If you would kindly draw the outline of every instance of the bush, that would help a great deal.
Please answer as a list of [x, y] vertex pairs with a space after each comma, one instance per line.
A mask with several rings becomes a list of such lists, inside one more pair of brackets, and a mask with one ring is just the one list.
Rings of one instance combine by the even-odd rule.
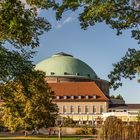
[[91, 135], [96, 134], [96, 129], [93, 127], [85, 127], [81, 128], [81, 129], [76, 131], [76, 134], [79, 135]]

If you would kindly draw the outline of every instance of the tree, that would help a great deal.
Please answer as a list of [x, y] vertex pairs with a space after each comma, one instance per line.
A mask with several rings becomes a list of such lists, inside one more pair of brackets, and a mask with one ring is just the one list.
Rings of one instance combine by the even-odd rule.
[[123, 98], [120, 94], [116, 96], [116, 100], [117, 99], [123, 100]]
[[33, 70], [32, 72], [28, 73], [24, 73], [22, 74], [17, 78], [13, 81], [8, 82], [2, 86], [1, 92], [1, 96], [3, 99], [3, 113], [2, 120], [4, 121], [4, 125], [10, 129], [11, 131], [15, 131], [19, 129], [29, 130], [38, 129], [42, 127], [49, 127], [54, 125], [58, 112], [58, 108], [56, 104], [52, 102], [53, 94], [53, 93], [49, 87], [45, 80], [45, 74], [42, 72]]
[[[8, 80], [14, 78], [16, 73], [20, 71], [25, 71], [28, 66], [28, 71], [29, 69], [29, 63], [25, 60], [25, 58], [30, 59], [33, 54], [30, 49], [39, 46], [39, 36], [43, 34], [44, 32], [49, 30], [51, 27], [50, 23], [43, 17], [40, 17], [37, 12], [37, 8], [35, 7], [31, 7], [27, 9], [23, 3], [19, 0], [1, 0], [0, 3], [0, 54], [0, 67], [1, 65], [0, 72], [0, 82], [3, 82], [3, 80]], [[30, 68], [32, 68], [33, 64], [32, 66]]]
[[120, 94], [116, 96], [112, 95], [109, 97], [112, 99], [119, 99], [124, 100], [122, 96]]
[[52, 98], [53, 94], [47, 84], [44, 80], [45, 76], [43, 73], [34, 70], [34, 66], [30, 59], [34, 55], [31, 49], [39, 46], [39, 36], [43, 34], [44, 32], [49, 30], [51, 27], [50, 23], [43, 17], [38, 16], [37, 8], [34, 4], [28, 8], [19, 0], [2, 0], [0, 3], [0, 21], [1, 19], [0, 26], [0, 93], [2, 97], [4, 102], [3, 119], [4, 123], [10, 130], [14, 131], [18, 129], [32, 129], [39, 128], [43, 126], [51, 126], [54, 122], [57, 115], [58, 110], [56, 105], [52, 102]]
[[122, 136], [122, 121], [121, 120], [114, 116], [110, 116], [108, 117], [107, 118], [104, 123], [103, 128], [102, 126], [103, 132], [102, 133], [104, 134], [102, 134], [105, 138], [105, 140], [115, 139], [113, 138], [118, 139], [120, 139]]
[[33, 48], [39, 46], [39, 36], [43, 34], [44, 31], [48, 31], [51, 27], [50, 23], [45, 19], [42, 17], [38, 16], [37, 10], [35, 7], [31, 7], [27, 9], [23, 3], [19, 0], [2, 0], [0, 3], [0, 21], [1, 19], [0, 26], [0, 42], [4, 43], [6, 41], [13, 45], [17, 47], [24, 46], [30, 46]]
[[115, 64], [113, 64], [114, 67], [113, 72], [112, 70], [108, 76], [109, 77], [111, 86], [115, 89], [116, 89], [120, 86], [122, 86], [121, 79], [121, 77], [125, 78], [129, 78], [131, 81], [134, 77], [135, 78], [136, 73], [139, 73], [140, 71], [139, 69], [140, 65], [140, 51], [138, 50], [133, 49], [129, 49], [124, 57], [122, 57], [121, 61]]
[[139, 110], [137, 117], [137, 121], [140, 122], [140, 112]]
[[77, 124], [76, 123], [72, 118], [68, 117], [63, 117], [63, 124], [61, 124], [65, 127], [73, 127]]
[[140, 6], [140, 4], [139, 0], [112, 0], [114, 1], [110, 0], [64, 0], [63, 2], [59, 3], [57, 9], [56, 7], [57, 13], [56, 12], [57, 19], [60, 19], [62, 16], [63, 12], [67, 10], [71, 10], [73, 11], [79, 9], [77, 8], [81, 8], [80, 11], [79, 16], [80, 24], [82, 29], [87, 29], [88, 26], [92, 26], [100, 22], [105, 22], [105, 23], [110, 25], [110, 27], [117, 30], [117, 34], [121, 34], [123, 29], [132, 29], [132, 35], [135, 39], [139, 40], [140, 39], [139, 36], [140, 33], [138, 29], [140, 18], [139, 19], [140, 14], [139, 10]]
[[34, 53], [30, 52], [27, 52], [23, 50], [22, 53], [20, 53], [17, 51], [9, 51], [8, 49], [4, 48], [5, 47], [1, 45], [0, 48], [0, 81], [1, 83], [9, 81], [14, 79], [14, 78], [22, 73], [31, 71], [34, 67], [34, 66], [31, 61], [30, 58], [32, 58], [32, 54]]

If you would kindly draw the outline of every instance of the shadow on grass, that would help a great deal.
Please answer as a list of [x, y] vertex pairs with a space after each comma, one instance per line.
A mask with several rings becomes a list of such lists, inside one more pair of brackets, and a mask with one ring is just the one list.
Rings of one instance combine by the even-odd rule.
[[5, 137], [0, 136], [0, 140], [8, 140], [6, 139], [13, 140], [24, 140], [22, 139], [29, 140], [74, 140], [87, 139], [85, 138], [89, 139], [88, 138], [92, 139], [96, 138], [92, 136], [63, 136], [62, 139], [61, 139], [56, 136], [47, 136], [41, 135], [39, 136], [31, 136], [23, 137], [19, 136], [13, 137], [8, 136], [10, 137], [3, 136]]

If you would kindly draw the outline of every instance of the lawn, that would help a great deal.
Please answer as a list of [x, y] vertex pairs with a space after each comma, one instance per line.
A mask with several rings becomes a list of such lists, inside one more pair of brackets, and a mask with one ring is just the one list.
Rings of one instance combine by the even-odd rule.
[[[59, 138], [55, 137], [45, 137], [47, 138], [43, 137], [0, 137], [0, 140], [9, 140], [7, 139], [12, 140], [24, 140], [22, 139], [29, 140], [61, 140]], [[61, 139], [63, 140], [81, 140], [79, 139], [89, 138], [94, 139], [94, 137], [88, 136], [66, 136]]]

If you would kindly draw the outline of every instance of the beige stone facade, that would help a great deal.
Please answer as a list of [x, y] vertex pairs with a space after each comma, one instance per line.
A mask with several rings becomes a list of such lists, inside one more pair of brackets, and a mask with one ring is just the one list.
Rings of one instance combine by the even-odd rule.
[[68, 117], [68, 116], [73, 119], [73, 120], [78, 122], [81, 123], [92, 124], [96, 122], [98, 117], [102, 118], [102, 115], [103, 113], [108, 111], [108, 102], [103, 102], [105, 101], [101, 102], [102, 101], [98, 102], [92, 102], [94, 101], [90, 102], [90, 101], [85, 102], [87, 101], [78, 102], [74, 101], [76, 102], [56, 102], [59, 108], [59, 112], [62, 117]]
[[87, 101], [83, 102], [78, 102], [74, 101], [76, 102], [56, 102], [59, 108], [59, 113], [62, 114], [102, 114], [103, 112], [107, 112], [108, 108], [108, 102], [95, 102], [91, 101], [93, 102], [88, 101], [86, 102]]

